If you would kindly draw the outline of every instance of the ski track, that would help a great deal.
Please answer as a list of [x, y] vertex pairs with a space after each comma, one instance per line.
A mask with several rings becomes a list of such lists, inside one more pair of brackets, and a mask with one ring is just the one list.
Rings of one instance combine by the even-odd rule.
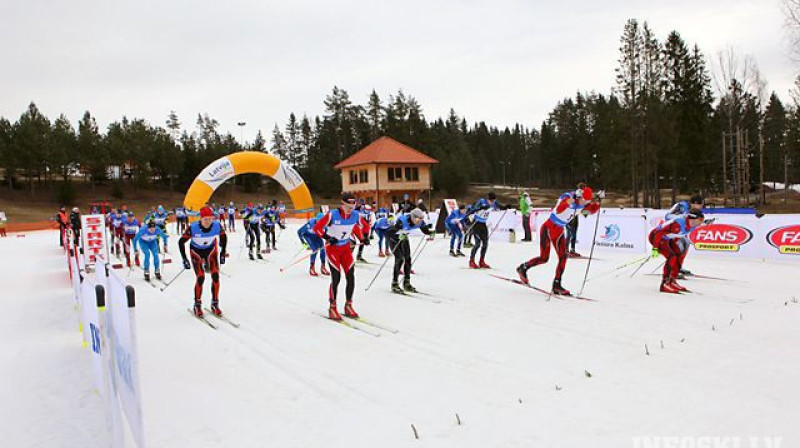
[[[140, 362], [146, 437], [151, 447], [261, 446], [334, 447], [344, 446], [426, 447], [631, 446], [632, 435], [784, 436], [784, 446], [800, 445], [800, 432], [793, 417], [800, 413], [800, 385], [790, 379], [800, 364], [796, 343], [800, 338], [798, 292], [773, 279], [793, 277], [797, 264], [688, 258], [689, 270], [732, 280], [689, 278], [682, 283], [697, 292], [673, 296], [657, 293], [659, 276], [649, 275], [651, 261], [630, 279], [638, 263], [616, 272], [611, 269], [636, 257], [604, 252], [593, 263], [584, 294], [598, 302], [556, 298], [494, 278], [486, 272], [515, 278], [514, 266], [538, 253], [537, 243], [508, 245], [491, 241], [487, 259], [493, 270], [467, 270], [468, 257], [450, 258], [447, 244], [429, 243], [415, 264], [414, 286], [440, 300], [441, 304], [390, 293], [392, 263], [390, 259], [369, 292], [364, 289], [383, 263], [374, 244], [364, 249], [370, 265], [356, 263], [355, 305], [364, 318], [398, 329], [398, 334], [369, 327], [382, 335], [373, 337], [313, 315], [312, 311], [326, 313], [329, 278], [309, 279], [307, 260], [280, 273], [300, 248], [296, 238], [283, 238], [263, 262], [248, 261], [241, 231], [229, 234], [229, 252], [239, 251], [222, 266], [220, 306], [241, 328], [219, 322], [217, 331], [193, 320], [184, 309], [192, 303], [193, 274], [187, 271], [163, 292], [144, 284], [141, 269], [117, 270], [136, 287]], [[12, 446], [101, 446], [106, 435], [80, 419], [63, 418], [76, 410], [102, 422], [100, 399], [92, 392], [88, 358], [81, 347], [63, 255], [54, 245], [56, 233], [46, 231], [0, 240], [0, 269], [20, 275], [20, 286], [12, 285], [8, 300], [9, 324], [1, 332], [0, 371], [6, 380], [0, 390], [21, 406], [0, 408], [0, 425]], [[580, 289], [586, 261], [569, 259], [563, 283], [575, 293]], [[532, 284], [548, 289], [556, 263], [554, 255], [548, 263], [528, 271]], [[170, 238], [172, 263], [162, 265], [162, 277], [168, 281], [182, 268], [176, 238]], [[204, 305], [210, 304], [210, 276], [206, 274]], [[339, 307], [344, 303], [344, 278], [339, 288]], [[414, 441], [410, 425], [414, 424], [422, 438]], [[294, 237], [296, 222], [285, 230]], [[31, 254], [20, 259], [12, 253]]]

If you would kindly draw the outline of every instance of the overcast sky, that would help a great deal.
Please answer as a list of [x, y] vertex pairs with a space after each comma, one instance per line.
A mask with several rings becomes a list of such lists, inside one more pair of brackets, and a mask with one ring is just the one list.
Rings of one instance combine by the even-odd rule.
[[142, 118], [161, 126], [170, 110], [176, 111], [187, 129], [193, 130], [197, 113], [207, 113], [219, 121], [221, 130], [239, 136], [238, 121], [246, 122], [245, 139], [251, 141], [260, 128], [267, 136], [276, 122], [283, 126], [290, 112], [312, 116], [323, 113], [323, 100], [335, 84], [348, 91], [353, 101], [363, 105], [373, 87], [384, 100], [399, 88], [418, 99], [428, 120], [445, 115], [451, 107], [471, 122], [482, 120], [500, 127], [518, 122], [536, 128], [559, 100], [580, 90], [608, 93], [613, 85], [620, 36], [627, 18], [647, 20], [662, 42], [671, 30], [678, 30], [689, 44], [697, 43], [709, 57], [729, 45], [755, 57], [769, 87], [786, 100], [799, 66], [789, 59], [779, 0], [710, 0], [624, 1], [620, 0], [436, 1], [229, 0], [225, 1], [78, 1], [6, 0], [0, 6], [0, 115], [15, 121], [32, 100], [53, 120], [62, 111], [75, 123], [86, 109], [95, 115], [101, 127], [124, 116]]

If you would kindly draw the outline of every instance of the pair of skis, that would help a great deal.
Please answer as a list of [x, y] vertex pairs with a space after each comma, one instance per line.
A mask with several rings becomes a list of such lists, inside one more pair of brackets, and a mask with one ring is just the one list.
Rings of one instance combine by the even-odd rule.
[[551, 297], [555, 297], [559, 299], [571, 298], [585, 301], [596, 302], [597, 300], [582, 296], [564, 295], [556, 294], [552, 292], [536, 286], [529, 283], [528, 284], [524, 283], [520, 280], [501, 276], [494, 274], [488, 274], [495, 278], [516, 284], [521, 286], [526, 287], [543, 294], [548, 296], [548, 300]]
[[312, 313], [325, 319], [353, 330], [375, 337], [380, 337], [383, 333], [398, 334], [399, 330], [372, 321], [362, 317], [355, 318], [343, 316], [342, 320], [335, 320], [331, 319], [326, 315], [320, 312], [312, 311]]
[[218, 315], [214, 314], [212, 310], [208, 308], [203, 308], [207, 313], [201, 316], [196, 316], [191, 308], [187, 308], [187, 311], [195, 318], [200, 321], [204, 323], [208, 326], [213, 329], [219, 328], [213, 323], [206, 318], [206, 314], [213, 316], [217, 319], [230, 325], [235, 328], [239, 328], [240, 324], [235, 322], [231, 320], [225, 315]]

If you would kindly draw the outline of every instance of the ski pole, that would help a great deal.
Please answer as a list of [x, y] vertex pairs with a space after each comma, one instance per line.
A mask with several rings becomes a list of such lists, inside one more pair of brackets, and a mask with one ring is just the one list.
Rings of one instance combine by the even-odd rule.
[[[389, 259], [388, 255], [375, 275], [365, 290], [366, 291], [368, 291], [374, 283], [377, 278], [385, 266]], [[395, 250], [399, 245], [406, 237], [402, 236], [394, 246], [391, 251], [392, 254], [394, 254]], [[387, 246], [388, 248], [388, 243]]]
[[653, 270], [649, 273], [652, 275], [653, 274], [660, 268], [665, 264], [666, 260], [660, 264]]
[[187, 270], [186, 268], [182, 268], [169, 282], [166, 282], [164, 286], [160, 288], [160, 292], [161, 290], [162, 292], [172, 284], [181, 274]]
[[497, 223], [489, 234], [487, 238], [487, 244], [488, 242], [488, 241], [499, 226], [502, 222], [502, 221], [508, 210], [506, 208]]
[[427, 245], [429, 240], [427, 238], [423, 238], [425, 241], [422, 247], [413, 259], [411, 265], [412, 269], [416, 261], [424, 250]]
[[630, 266], [634, 264], [640, 263], [642, 261], [646, 258], [650, 256], [649, 254], [644, 257], [639, 257], [633, 260], [627, 262], [614, 268], [611, 270], [597, 275], [588, 279], [587, 281], [598, 278], [602, 276], [607, 275], [625, 268]]
[[317, 253], [323, 249], [321, 248], [320, 248], [304, 256], [297, 260], [292, 262], [288, 265], [284, 267], [280, 268], [280, 272], [283, 272], [305, 260], [309, 258], [313, 255]]
[[[592, 240], [592, 244], [590, 252], [590, 256], [587, 265], [583, 281], [578, 297], [581, 297], [585, 287], [586, 281], [587, 283], [588, 274], [593, 257], [593, 252], [595, 248], [596, 239], [596, 235], [599, 227], [600, 212], [598, 208], [596, 223]], [[600, 206], [603, 198], [598, 198], [598, 205]]]
[[649, 261], [650, 261], [651, 257], [649, 255], [634, 271], [630, 276], [629, 278], [630, 278], [634, 277], [637, 272]]

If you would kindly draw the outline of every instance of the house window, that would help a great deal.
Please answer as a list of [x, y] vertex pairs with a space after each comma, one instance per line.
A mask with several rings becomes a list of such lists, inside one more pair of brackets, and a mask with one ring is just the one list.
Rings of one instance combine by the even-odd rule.
[[357, 174], [355, 170], [350, 170], [349, 173], [350, 180], [350, 184], [356, 184], [358, 183], [358, 179]]
[[402, 168], [400, 167], [389, 167], [388, 170], [388, 178], [390, 182], [399, 182], [403, 180], [402, 175]]
[[360, 170], [359, 173], [359, 183], [367, 183], [368, 181], [368, 171], [366, 170]]
[[405, 180], [408, 181], [418, 181], [419, 179], [419, 172], [418, 167], [406, 167], [405, 170]]

